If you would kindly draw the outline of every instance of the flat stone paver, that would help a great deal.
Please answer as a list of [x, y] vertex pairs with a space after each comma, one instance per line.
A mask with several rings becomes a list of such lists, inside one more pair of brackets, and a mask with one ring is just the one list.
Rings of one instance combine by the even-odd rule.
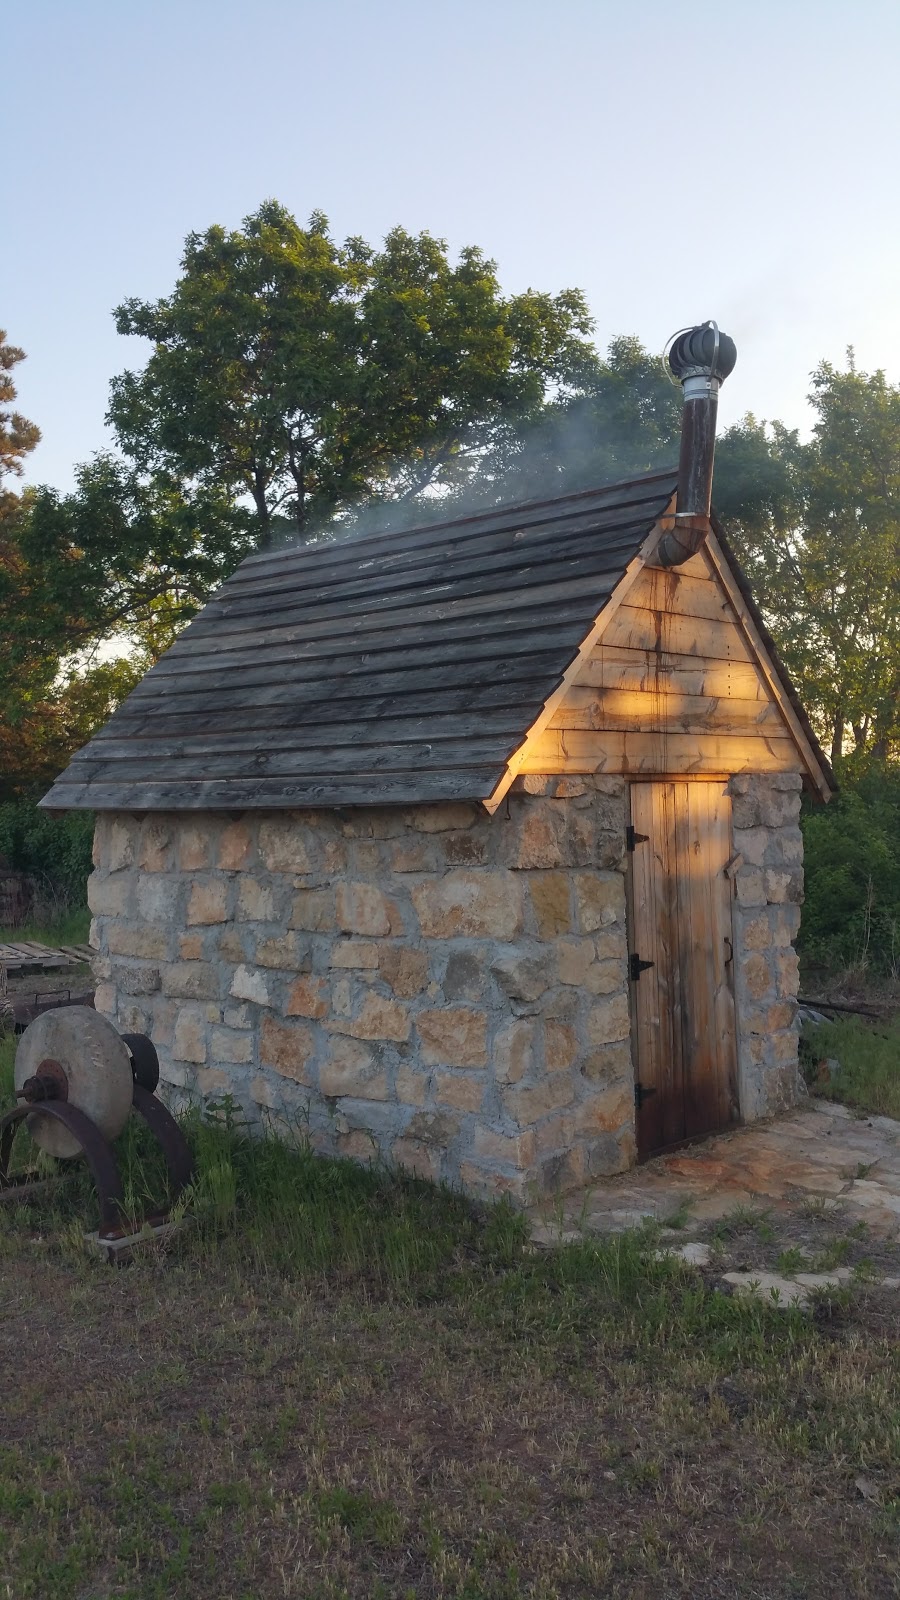
[[[746, 1207], [787, 1214], [810, 1206], [837, 1212], [848, 1225], [863, 1220], [869, 1232], [886, 1240], [900, 1239], [900, 1123], [886, 1117], [860, 1116], [833, 1102], [812, 1099], [798, 1109], [770, 1121], [736, 1129], [649, 1162], [616, 1178], [601, 1181], [564, 1201], [554, 1237], [572, 1231], [619, 1232], [650, 1219], [662, 1225], [674, 1217], [688, 1224], [717, 1222]], [[546, 1207], [535, 1209], [535, 1226], [554, 1234]]]

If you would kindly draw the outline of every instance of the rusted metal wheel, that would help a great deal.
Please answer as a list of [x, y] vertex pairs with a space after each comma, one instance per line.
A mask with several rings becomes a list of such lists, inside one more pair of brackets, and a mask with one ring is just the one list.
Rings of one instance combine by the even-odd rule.
[[155, 1093], [160, 1077], [159, 1060], [157, 1052], [148, 1035], [126, 1033], [121, 1036], [129, 1051], [134, 1081], [151, 1094]]

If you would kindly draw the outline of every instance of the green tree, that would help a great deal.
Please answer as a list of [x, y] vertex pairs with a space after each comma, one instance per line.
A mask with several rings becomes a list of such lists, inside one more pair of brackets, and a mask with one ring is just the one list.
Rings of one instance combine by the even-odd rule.
[[123, 449], [141, 470], [164, 472], [253, 505], [260, 541], [269, 537], [274, 517], [288, 517], [295, 533], [305, 534], [339, 509], [369, 498], [409, 497], [457, 486], [469, 479], [499, 427], [539, 414], [549, 387], [565, 394], [581, 383], [594, 362], [587, 309], [582, 293], [501, 295], [494, 264], [475, 248], [465, 248], [454, 266], [442, 241], [395, 228], [378, 252], [357, 237], [336, 245], [323, 215], [315, 213], [304, 230], [285, 209], [270, 200], [233, 232], [217, 227], [187, 238], [181, 275], [171, 296], [154, 303], [128, 300], [115, 312], [119, 332], [148, 338], [155, 347], [144, 369], [114, 379], [109, 416]]
[[22, 476], [24, 459], [39, 443], [41, 435], [37, 426], [11, 407], [17, 393], [12, 375], [14, 368], [26, 357], [23, 350], [8, 343], [5, 331], [0, 330], [0, 519], [14, 511], [16, 496], [2, 485], [6, 476]]
[[856, 371], [851, 352], [846, 371], [823, 363], [813, 375], [811, 402], [817, 417], [809, 444], [777, 424], [768, 430], [751, 418], [725, 435], [718, 450], [715, 495], [779, 646], [835, 763], [844, 756], [858, 766], [895, 758], [900, 752], [900, 389], [890, 385], [881, 370], [869, 375]]

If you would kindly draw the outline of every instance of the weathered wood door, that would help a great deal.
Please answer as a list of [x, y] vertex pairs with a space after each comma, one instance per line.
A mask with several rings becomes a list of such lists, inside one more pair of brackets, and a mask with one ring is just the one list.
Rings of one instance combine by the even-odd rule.
[[642, 1158], [693, 1137], [721, 1129], [737, 1118], [735, 1013], [733, 997], [731, 883], [725, 872], [731, 853], [731, 806], [725, 783], [716, 781], [651, 781], [631, 785], [633, 840], [630, 903], [631, 984], [635, 1055], [638, 1149]]

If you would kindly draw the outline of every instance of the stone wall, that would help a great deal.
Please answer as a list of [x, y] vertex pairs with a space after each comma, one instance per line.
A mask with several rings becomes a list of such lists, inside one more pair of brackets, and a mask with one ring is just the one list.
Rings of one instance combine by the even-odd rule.
[[626, 1168], [635, 1159], [625, 924], [625, 789], [619, 778], [522, 780], [494, 818], [466, 803], [372, 810], [244, 814], [100, 815], [89, 898], [94, 917], [98, 1007], [122, 1029], [152, 1035], [170, 1098], [233, 1096], [247, 1116], [303, 1128], [319, 1152], [388, 1159], [479, 1193], [535, 1197]]
[[737, 1004], [739, 1093], [742, 1117], [746, 1122], [778, 1111], [796, 1102], [799, 1086], [797, 1053], [796, 1002], [799, 980], [797, 955], [792, 947], [799, 927], [803, 888], [803, 842], [800, 827], [801, 777], [793, 773], [768, 776], [737, 776], [731, 779], [735, 895], [734, 914], [735, 995]]

